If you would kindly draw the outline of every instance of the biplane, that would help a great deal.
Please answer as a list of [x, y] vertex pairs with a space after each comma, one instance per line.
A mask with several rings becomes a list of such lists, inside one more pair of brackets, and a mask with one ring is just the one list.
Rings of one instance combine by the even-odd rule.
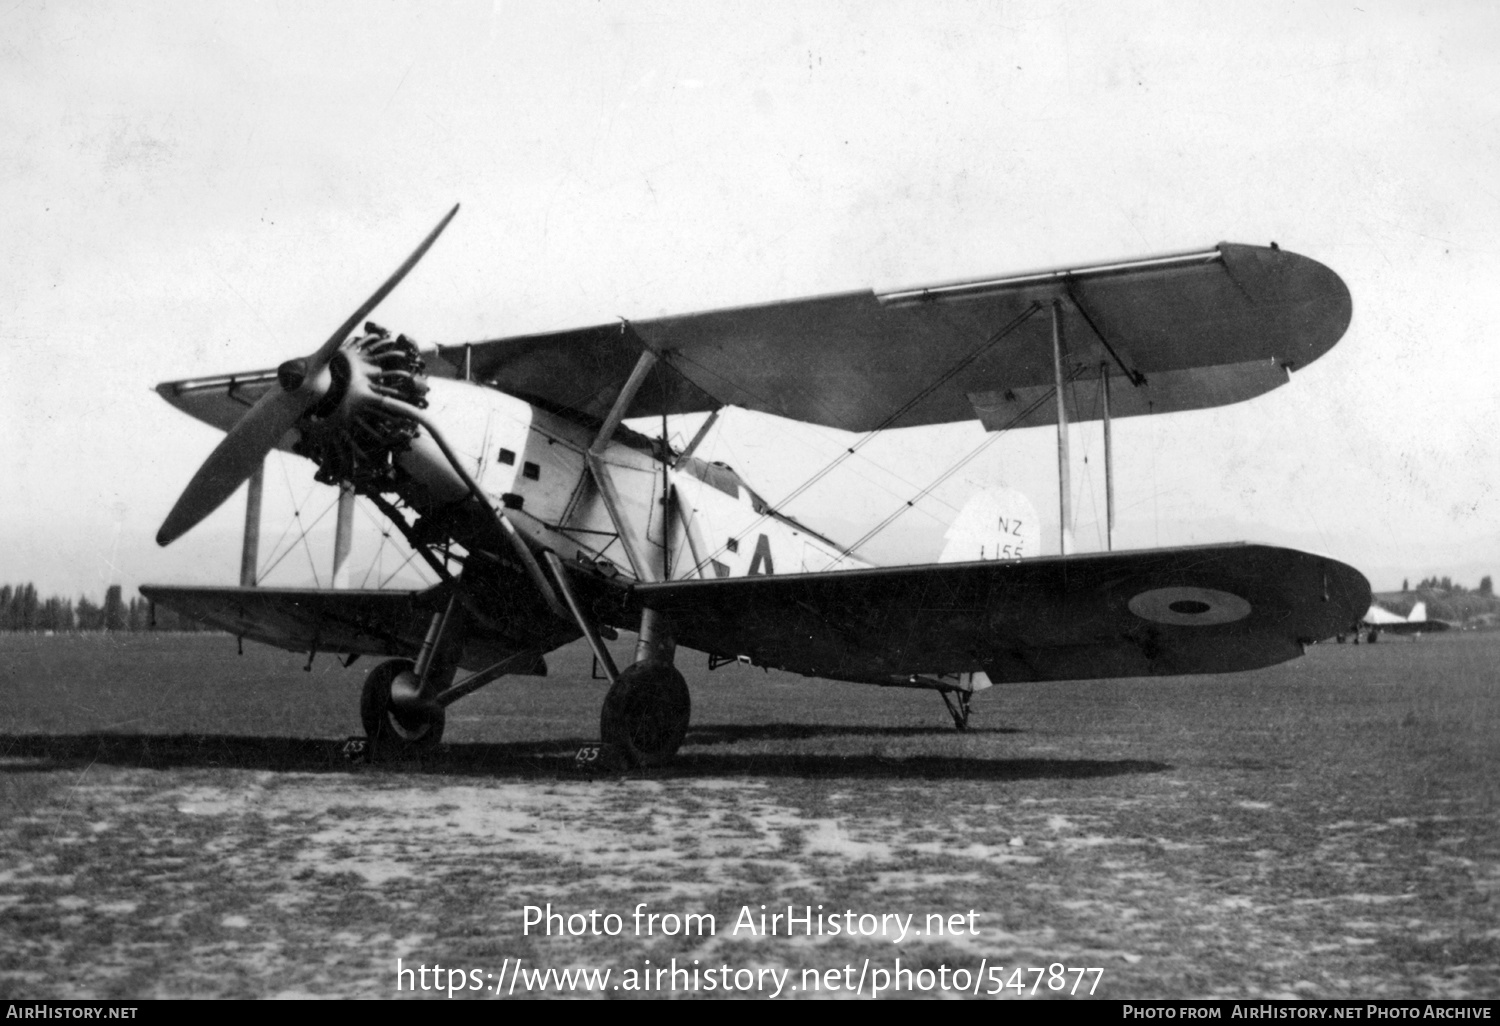
[[[669, 760], [686, 737], [692, 701], [675, 659], [680, 648], [816, 678], [938, 691], [961, 730], [974, 693], [997, 683], [1234, 672], [1286, 661], [1356, 620], [1371, 602], [1361, 573], [1328, 557], [1247, 542], [1145, 550], [1042, 554], [1018, 541], [1004, 502], [975, 505], [958, 549], [932, 565], [877, 566], [769, 502], [732, 468], [694, 455], [720, 410], [732, 406], [862, 434], [977, 419], [990, 431], [1057, 425], [1062, 524], [1068, 524], [1068, 424], [1102, 419], [1109, 476], [1111, 419], [1200, 409], [1247, 400], [1285, 383], [1339, 340], [1351, 317], [1350, 295], [1338, 275], [1317, 262], [1277, 248], [1222, 244], [1202, 251], [885, 292], [863, 291], [427, 348], [365, 320], [453, 219], [456, 206], [385, 283], [312, 353], [265, 370], [160, 384], [168, 403], [227, 432], [167, 516], [156, 540], [169, 545], [251, 480], [250, 509], [258, 504], [259, 467], [275, 447], [312, 460], [318, 479], [373, 502], [438, 577], [426, 591], [254, 587], [253, 523], [245, 525], [249, 573], [236, 588], [143, 586], [147, 598], [240, 636], [295, 651], [387, 656], [365, 677], [360, 720], [376, 752], [437, 745], [450, 704], [504, 675], [545, 675], [547, 653], [583, 637], [607, 680], [600, 735], [635, 766]], [[667, 416], [705, 414], [695, 438], [676, 449], [666, 434]], [[618, 667], [604, 642], [635, 633], [634, 661]], [[660, 417], [660, 437], [629, 427]]]
[[[1350, 629], [1357, 644], [1362, 630], [1368, 643], [1375, 643], [1382, 632], [1417, 637], [1424, 633], [1437, 633], [1449, 630], [1451, 625], [1445, 621], [1428, 619], [1426, 601], [1418, 601], [1407, 616], [1403, 617], [1373, 602], [1367, 611]], [[1336, 638], [1342, 643], [1344, 636], [1341, 632]]]

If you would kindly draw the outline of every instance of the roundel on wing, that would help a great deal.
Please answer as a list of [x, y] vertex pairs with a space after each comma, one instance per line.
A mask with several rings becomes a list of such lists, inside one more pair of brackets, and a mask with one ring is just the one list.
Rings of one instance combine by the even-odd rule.
[[1230, 623], [1243, 619], [1251, 613], [1252, 607], [1246, 600], [1226, 592], [1210, 589], [1190, 587], [1171, 587], [1148, 590], [1135, 596], [1128, 603], [1129, 608], [1136, 616], [1158, 623], [1188, 626], [1208, 626]]

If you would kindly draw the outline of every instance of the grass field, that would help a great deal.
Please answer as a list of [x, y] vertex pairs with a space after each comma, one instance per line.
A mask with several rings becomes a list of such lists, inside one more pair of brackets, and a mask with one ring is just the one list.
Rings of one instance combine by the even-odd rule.
[[[367, 661], [345, 670], [323, 657], [305, 674], [301, 658], [218, 636], [0, 637], [0, 980], [0, 997], [395, 995], [397, 962], [500, 974], [506, 965], [634, 969], [667, 965], [792, 970], [786, 995], [805, 969], [952, 968], [1100, 967], [1099, 997], [1500, 997], [1500, 632], [1315, 648], [1297, 662], [1238, 676], [997, 687], [976, 699], [973, 730], [957, 735], [936, 695], [811, 681], [733, 665], [710, 674], [691, 652], [680, 658], [693, 692], [694, 726], [678, 761], [666, 771], [590, 776], [574, 768], [573, 751], [596, 736], [602, 691], [581, 648], [556, 654], [551, 678], [505, 680], [451, 708], [445, 746], [418, 764], [348, 765], [339, 744], [357, 731], [357, 696]], [[879, 914], [976, 913], [977, 934], [765, 937], [731, 932], [742, 906]], [[555, 911], [624, 915], [622, 936], [523, 936], [523, 907], [550, 903]], [[629, 913], [642, 901], [655, 913], [713, 913], [714, 936], [634, 936]]]

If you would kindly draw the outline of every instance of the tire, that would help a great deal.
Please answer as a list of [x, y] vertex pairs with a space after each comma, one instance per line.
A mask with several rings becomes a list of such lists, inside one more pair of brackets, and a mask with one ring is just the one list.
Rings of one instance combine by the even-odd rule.
[[398, 674], [413, 670], [412, 660], [392, 659], [377, 665], [365, 678], [360, 701], [361, 720], [372, 750], [378, 756], [431, 749], [440, 743], [446, 722], [445, 708], [437, 707], [423, 713], [399, 712], [391, 708], [391, 683]]
[[659, 766], [670, 760], [684, 741], [689, 723], [691, 708], [690, 695], [683, 676], [672, 666], [637, 662], [626, 668], [606, 695], [601, 714], [601, 737], [605, 744], [614, 746], [629, 765], [636, 767]]

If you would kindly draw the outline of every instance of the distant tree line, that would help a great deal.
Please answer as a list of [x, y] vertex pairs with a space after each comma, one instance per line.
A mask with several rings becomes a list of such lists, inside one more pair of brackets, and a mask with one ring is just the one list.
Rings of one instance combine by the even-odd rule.
[[1387, 608], [1401, 616], [1408, 616], [1418, 601], [1426, 602], [1428, 618], [1471, 627], [1500, 627], [1500, 599], [1494, 595], [1492, 577], [1486, 574], [1472, 590], [1454, 582], [1447, 576], [1431, 576], [1418, 581], [1415, 589], [1411, 588], [1409, 580], [1403, 580], [1401, 593], [1389, 593], [1379, 596], [1379, 600]]
[[[1455, 584], [1449, 576], [1440, 577], [1433, 576], [1420, 580], [1417, 586], [1417, 591], [1440, 591], [1461, 595], [1470, 593], [1468, 589], [1461, 585]], [[1485, 575], [1481, 579], [1473, 594], [1489, 597], [1493, 595], [1493, 583], [1490, 575]], [[1402, 591], [1409, 591], [1406, 580], [1403, 580]]]
[[0, 631], [18, 632], [49, 632], [142, 631], [146, 630], [193, 631], [209, 629], [164, 607], [153, 610], [150, 602], [138, 595], [124, 602], [120, 584], [108, 587], [101, 605], [84, 595], [75, 600], [60, 595], [42, 599], [32, 583], [17, 585], [0, 585]]

